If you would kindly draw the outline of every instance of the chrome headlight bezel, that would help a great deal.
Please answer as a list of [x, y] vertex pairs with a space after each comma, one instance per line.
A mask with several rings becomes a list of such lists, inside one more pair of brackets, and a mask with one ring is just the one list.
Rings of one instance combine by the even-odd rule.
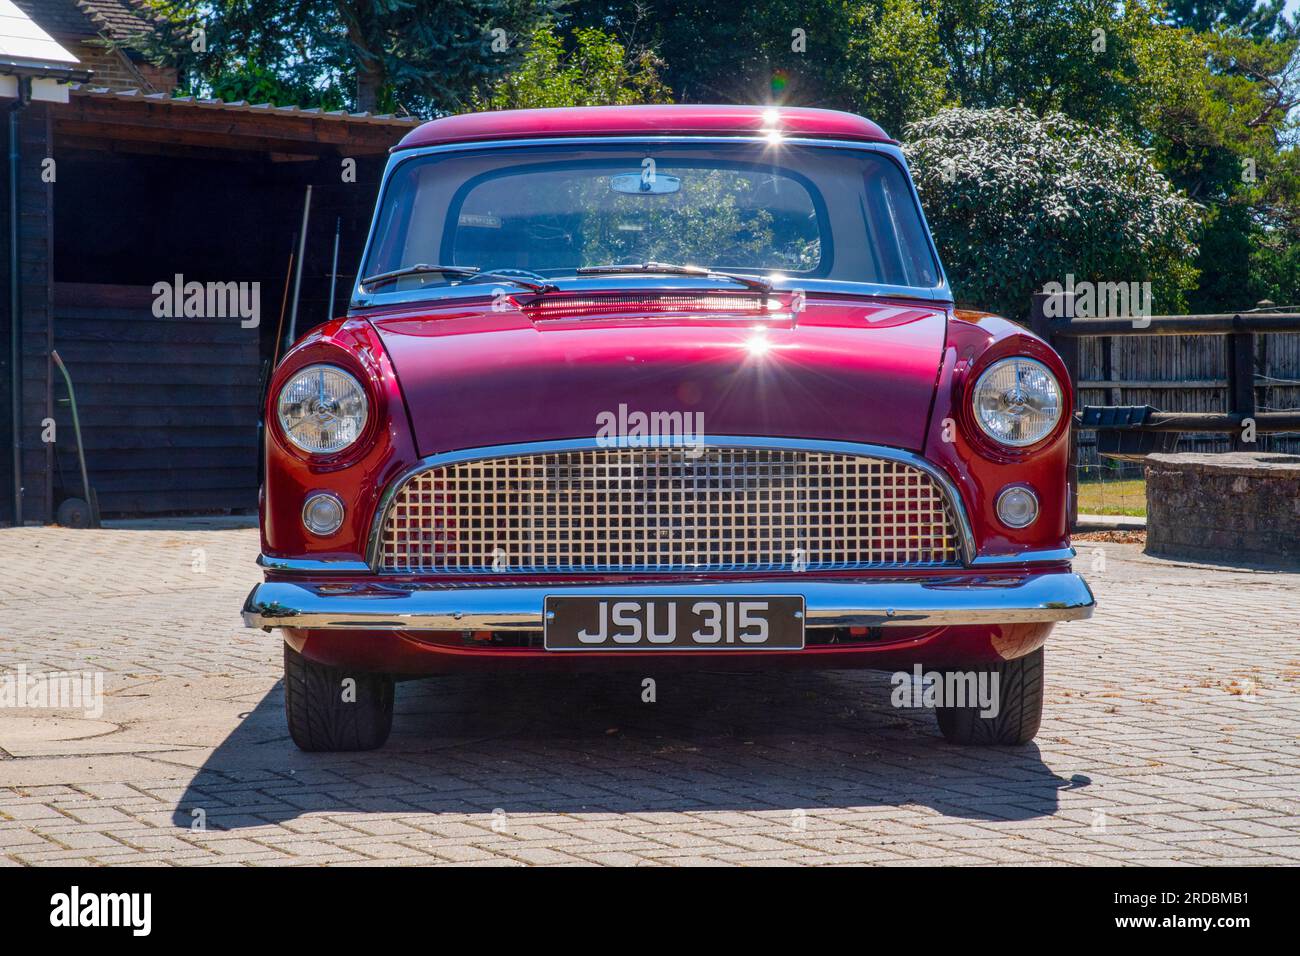
[[[995, 511], [1000, 521], [1007, 527], [1019, 530], [1029, 527], [1038, 519], [1041, 508], [1037, 494], [1032, 487], [1026, 484], [1013, 484], [1005, 487], [999, 492], [995, 500]], [[1014, 496], [1019, 496], [1020, 500], [1029, 506], [1025, 514], [1018, 518], [1011, 516], [1008, 502]]]
[[[970, 408], [973, 419], [984, 436], [997, 445], [1009, 449], [1024, 449], [1038, 444], [1054, 433], [1060, 424], [1064, 408], [1064, 393], [1060, 380], [1043, 361], [1023, 355], [1013, 355], [991, 362], [977, 378], [971, 392]], [[1027, 382], [1033, 392], [1021, 394], [1021, 398], [1034, 398], [1032, 402], [1008, 402], [1006, 384], [1000, 388], [995, 378], [1014, 368], [1014, 385], [1021, 389]], [[1026, 425], [1036, 415], [1039, 420]]]
[[[333, 492], [323, 491], [310, 494], [304, 501], [302, 511], [302, 522], [305, 529], [314, 536], [321, 537], [329, 537], [337, 533], [345, 521], [347, 512], [341, 498]], [[314, 507], [317, 502], [323, 502], [333, 506], [336, 512], [327, 526], [322, 526], [318, 522]]]
[[[338, 365], [327, 363], [315, 363], [297, 371], [285, 381], [276, 397], [276, 416], [281, 435], [296, 449], [315, 458], [334, 456], [354, 446], [364, 433], [369, 420], [369, 401], [365, 388], [355, 375]], [[315, 377], [315, 395], [311, 395], [313, 377]], [[327, 395], [326, 375], [330, 383]], [[315, 435], [315, 439], [306, 439], [306, 435]]]

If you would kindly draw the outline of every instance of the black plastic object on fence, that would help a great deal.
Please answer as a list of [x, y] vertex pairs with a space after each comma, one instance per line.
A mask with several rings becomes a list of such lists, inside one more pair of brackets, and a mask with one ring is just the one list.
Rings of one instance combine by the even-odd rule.
[[1080, 409], [1079, 425], [1083, 428], [1098, 431], [1097, 453], [1104, 457], [1121, 460], [1138, 461], [1153, 453], [1168, 453], [1174, 451], [1181, 433], [1144, 430], [1140, 427], [1160, 412], [1150, 405], [1137, 406], [1085, 406]]
[[[1251, 450], [1251, 444], [1245, 440], [1247, 421], [1253, 422], [1255, 433], [1300, 432], [1300, 411], [1257, 411], [1255, 396], [1255, 335], [1265, 333], [1300, 333], [1300, 313], [1263, 311], [1226, 314], [1147, 316], [1132, 318], [1078, 318], [1063, 294], [1049, 314], [1048, 305], [1053, 296], [1042, 292], [1032, 297], [1029, 327], [1056, 349], [1069, 371], [1076, 410], [1075, 426], [1098, 429], [1100, 454], [1107, 455], [1103, 447], [1138, 449], [1147, 444], [1155, 452], [1157, 441], [1137, 439], [1142, 434], [1196, 432], [1231, 434], [1233, 450]], [[1128, 335], [1224, 335], [1227, 378], [1227, 411], [1218, 413], [1163, 412], [1149, 407], [1140, 415], [1118, 415], [1115, 406], [1079, 406], [1079, 384], [1081, 372], [1079, 339]], [[1077, 481], [1078, 438], [1071, 438], [1071, 483]], [[1077, 522], [1077, 486], [1071, 493], [1070, 524]], [[1111, 438], [1102, 443], [1101, 436], [1110, 433], [1132, 434], [1128, 442]], [[1139, 451], [1108, 457], [1139, 458]]]

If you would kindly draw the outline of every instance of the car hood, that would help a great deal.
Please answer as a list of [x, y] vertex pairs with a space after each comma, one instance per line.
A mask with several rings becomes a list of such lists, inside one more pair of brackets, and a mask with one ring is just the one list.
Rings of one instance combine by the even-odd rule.
[[421, 456], [481, 446], [600, 436], [611, 421], [636, 423], [636, 414], [696, 413], [682, 422], [697, 423], [705, 435], [762, 436], [873, 443], [915, 450], [923, 446], [945, 338], [946, 312], [931, 305], [840, 297], [808, 298], [798, 310], [789, 296], [769, 299], [762, 311], [745, 315], [724, 309], [652, 310], [648, 301], [548, 298], [545, 309], [509, 302], [442, 305], [367, 315], [387, 347], [406, 401]]

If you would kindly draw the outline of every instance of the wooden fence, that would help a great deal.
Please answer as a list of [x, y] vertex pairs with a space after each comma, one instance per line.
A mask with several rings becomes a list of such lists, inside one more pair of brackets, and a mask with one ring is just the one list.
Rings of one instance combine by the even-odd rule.
[[[1227, 374], [1224, 341], [1214, 336], [1133, 335], [1085, 339], [1080, 342], [1080, 398], [1083, 405], [1149, 405], [1168, 412], [1222, 412], [1227, 410]], [[1256, 406], [1261, 411], [1300, 410], [1300, 333], [1257, 333], [1254, 355]], [[1178, 450], [1225, 451], [1230, 449], [1230, 438], [1221, 434], [1183, 433]], [[1259, 435], [1259, 450], [1300, 454], [1300, 432]], [[1080, 431], [1080, 466], [1091, 467], [1101, 464], [1095, 452], [1095, 431]]]

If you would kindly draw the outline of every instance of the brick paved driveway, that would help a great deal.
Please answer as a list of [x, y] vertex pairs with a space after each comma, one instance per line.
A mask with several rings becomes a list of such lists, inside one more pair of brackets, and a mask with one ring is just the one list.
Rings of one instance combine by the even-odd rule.
[[0, 530], [0, 669], [102, 671], [108, 696], [98, 720], [67, 712], [0, 709], [0, 862], [9, 863], [790, 863], [1293, 863], [1300, 860], [1300, 697], [1300, 575], [1213, 570], [1146, 558], [1132, 545], [1082, 543], [1079, 561], [1102, 606], [1094, 620], [1060, 627], [1048, 651], [1048, 704], [1037, 744], [1014, 750], [963, 749], [943, 743], [929, 713], [892, 710], [885, 674], [658, 675], [657, 703], [641, 703], [640, 676], [449, 678], [400, 685], [395, 733], [385, 751], [357, 756], [303, 755], [287, 739], [281, 712], [279, 637], [241, 628], [237, 610], [255, 579], [256, 531], [215, 518], [85, 532], [45, 528]]

